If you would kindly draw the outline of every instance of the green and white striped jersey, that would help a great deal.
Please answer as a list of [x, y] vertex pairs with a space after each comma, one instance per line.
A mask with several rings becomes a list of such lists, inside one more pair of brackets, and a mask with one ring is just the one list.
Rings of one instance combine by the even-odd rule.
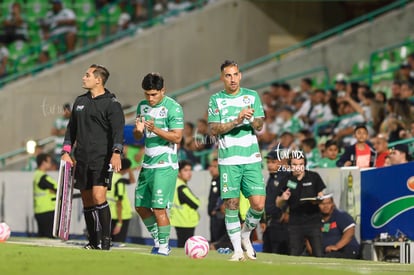
[[[220, 165], [224, 165], [245, 164], [259, 162], [261, 161], [261, 157], [257, 138], [249, 121], [246, 120], [227, 133], [223, 134], [218, 137], [219, 147], [219, 156], [218, 161]], [[251, 90], [241, 87], [239, 93], [235, 95], [229, 95], [223, 90], [211, 96], [210, 99], [208, 113], [208, 123], [226, 123], [235, 120], [242, 109], [249, 108], [249, 107], [254, 109], [254, 118], [264, 117], [264, 113], [260, 98], [256, 91]]]
[[[161, 102], [155, 106], [151, 107], [146, 99], [140, 102], [137, 108], [137, 117], [144, 117], [146, 121], [153, 120], [156, 127], [166, 131], [174, 129], [183, 129], [184, 125], [183, 120], [183, 111], [181, 106], [176, 101], [166, 95]], [[145, 168], [157, 168], [170, 166], [178, 170], [177, 146], [176, 144], [169, 142], [162, 138], [161, 138], [152, 132], [145, 130], [145, 153], [142, 166]]]

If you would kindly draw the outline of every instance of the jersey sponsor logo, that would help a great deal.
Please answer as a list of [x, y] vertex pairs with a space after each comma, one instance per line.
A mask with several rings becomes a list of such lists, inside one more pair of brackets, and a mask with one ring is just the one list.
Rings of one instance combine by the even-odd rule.
[[181, 110], [178, 106], [176, 109], [177, 114], [178, 113], [182, 112], [181, 111]]
[[76, 107], [76, 111], [82, 111], [83, 110], [85, 106], [83, 105], [79, 105], [77, 106]]
[[143, 108], [143, 111], [145, 114], [149, 112], [149, 108], [150, 107], [146, 106]]

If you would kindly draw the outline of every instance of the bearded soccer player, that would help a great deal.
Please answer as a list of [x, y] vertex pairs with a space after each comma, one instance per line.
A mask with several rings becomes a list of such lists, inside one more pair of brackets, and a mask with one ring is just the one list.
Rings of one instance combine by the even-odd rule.
[[178, 170], [177, 145], [182, 140], [183, 120], [183, 114], [182, 107], [173, 99], [165, 95], [164, 78], [157, 73], [149, 73], [144, 78], [142, 82], [142, 86], [145, 96], [145, 100], [141, 101], [137, 108], [137, 117], [135, 127], [133, 131], [135, 139], [141, 139], [145, 134], [145, 154], [135, 193], [135, 205], [137, 211], [154, 240], [154, 246], [150, 252], [153, 254], [168, 256], [170, 252], [169, 242], [170, 232], [170, 221], [167, 212], [167, 208], [170, 208], [173, 200]]
[[[264, 113], [260, 98], [256, 91], [240, 87], [240, 82], [242, 75], [236, 62], [227, 60], [221, 66], [221, 79], [224, 84], [224, 90], [212, 95], [210, 99], [208, 113], [208, 121], [213, 135], [217, 136], [219, 144], [219, 155], [218, 159], [221, 185], [221, 195], [225, 205], [225, 218], [226, 228], [234, 249], [234, 253], [229, 261], [245, 261], [244, 251], [248, 259], [256, 260], [256, 253], [250, 241], [250, 235], [259, 222], [264, 211], [265, 197], [265, 186], [261, 166], [262, 160], [255, 131], [260, 131], [263, 126]], [[250, 205], [242, 228], [239, 217], [239, 202], [240, 192], [249, 200]]]

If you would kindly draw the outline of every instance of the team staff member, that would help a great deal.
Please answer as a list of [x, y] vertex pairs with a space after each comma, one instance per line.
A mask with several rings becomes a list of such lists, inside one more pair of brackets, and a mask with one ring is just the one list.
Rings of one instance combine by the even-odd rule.
[[[256, 253], [250, 241], [250, 234], [255, 229], [261, 218], [264, 211], [265, 197], [265, 186], [261, 166], [261, 155], [255, 131], [260, 131], [263, 126], [264, 113], [260, 98], [256, 91], [240, 87], [240, 82], [242, 75], [237, 64], [233, 61], [226, 60], [220, 67], [224, 89], [210, 97], [208, 112], [208, 121], [210, 125], [212, 134], [218, 137], [219, 146], [218, 154], [221, 188], [221, 195], [225, 205], [225, 221], [227, 231], [234, 248], [234, 254], [230, 261], [241, 261], [245, 260], [243, 249], [245, 249], [248, 259], [256, 260]], [[239, 217], [239, 207], [240, 191], [250, 201], [250, 206], [247, 212], [245, 221], [242, 229]]]
[[310, 200], [303, 200], [323, 196], [323, 190], [326, 186], [318, 173], [311, 171], [305, 170], [306, 164], [306, 160], [303, 155], [299, 155], [295, 156], [294, 151], [290, 157], [289, 161], [291, 173], [281, 181], [278, 186], [277, 191], [279, 195], [276, 200], [276, 205], [281, 208], [285, 206], [285, 202], [289, 207], [289, 220], [288, 227], [289, 237], [290, 255], [298, 256], [303, 254], [305, 243], [305, 238], [307, 238], [312, 248], [312, 254], [317, 257], [323, 257], [322, 248], [321, 215], [317, 202]]
[[[87, 70], [82, 79], [82, 87], [88, 91], [75, 100], [70, 120], [66, 131], [62, 154], [62, 160], [75, 164], [74, 187], [80, 189], [84, 210], [84, 214], [88, 235], [89, 242], [84, 248], [89, 249], [97, 249], [110, 250], [111, 237], [111, 217], [109, 205], [106, 199], [106, 193], [111, 184], [112, 171], [117, 172], [121, 171], [121, 158], [124, 127], [125, 123], [123, 111], [120, 104], [114, 94], [107, 90], [104, 86], [110, 74], [106, 68], [100, 65], [93, 64]], [[74, 154], [76, 165], [70, 157], [71, 150], [76, 143]]]
[[199, 214], [197, 210], [200, 204], [200, 200], [192, 192], [187, 184], [190, 179], [191, 181], [192, 173], [192, 163], [186, 160], [181, 160], [179, 163], [179, 170], [174, 195], [173, 204], [170, 213], [170, 217], [171, 225], [175, 227], [177, 235], [177, 247], [184, 247], [186, 240], [193, 236], [195, 231], [195, 227], [198, 225], [200, 218]]
[[171, 225], [166, 208], [170, 207], [173, 199], [178, 170], [177, 144], [181, 143], [183, 129], [184, 125], [182, 107], [173, 99], [165, 95], [164, 79], [159, 73], [149, 73], [143, 78], [142, 85], [146, 99], [140, 102], [137, 108], [137, 117], [135, 127], [133, 131], [134, 137], [138, 140], [142, 138], [145, 133], [145, 153], [135, 193], [135, 205], [137, 211], [154, 240], [154, 246], [150, 253], [168, 256], [170, 252], [169, 242]]
[[[128, 158], [122, 158], [121, 163], [122, 167], [120, 173], [113, 173], [112, 180], [112, 185], [110, 189], [107, 194], [107, 199], [109, 203], [111, 214], [112, 219], [111, 228], [112, 233], [111, 237], [113, 242], [120, 242], [122, 243], [126, 241], [127, 234], [130, 220], [131, 220], [133, 211], [131, 205], [126, 189], [126, 185], [131, 183], [135, 183], [135, 178], [133, 172], [130, 167], [132, 163]], [[126, 174], [129, 174], [129, 179], [122, 176]]]
[[35, 218], [37, 222], [38, 228], [38, 237], [44, 237], [53, 238], [53, 231], [54, 213], [56, 200], [57, 182], [52, 178], [45, 173], [52, 169], [52, 158], [49, 154], [41, 153], [36, 158], [37, 168], [34, 174], [33, 186], [34, 200], [34, 208]]
[[263, 252], [267, 253], [288, 254], [288, 233], [287, 229], [288, 215], [285, 208], [283, 209], [276, 206], [276, 199], [278, 195], [277, 188], [280, 182], [284, 177], [288, 176], [286, 159], [280, 159], [276, 151], [270, 151], [266, 157], [269, 176], [266, 186], [266, 191], [265, 210], [267, 226], [263, 234]]

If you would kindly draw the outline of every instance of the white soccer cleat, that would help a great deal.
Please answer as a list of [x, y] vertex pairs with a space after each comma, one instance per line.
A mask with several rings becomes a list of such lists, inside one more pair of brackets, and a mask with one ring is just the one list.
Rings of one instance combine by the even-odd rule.
[[251, 243], [250, 238], [244, 238], [242, 237], [241, 241], [243, 249], [245, 250], [246, 254], [247, 257], [252, 260], [256, 260], [256, 252], [253, 247]]
[[245, 258], [243, 252], [235, 252], [229, 260], [230, 261], [245, 261]]

